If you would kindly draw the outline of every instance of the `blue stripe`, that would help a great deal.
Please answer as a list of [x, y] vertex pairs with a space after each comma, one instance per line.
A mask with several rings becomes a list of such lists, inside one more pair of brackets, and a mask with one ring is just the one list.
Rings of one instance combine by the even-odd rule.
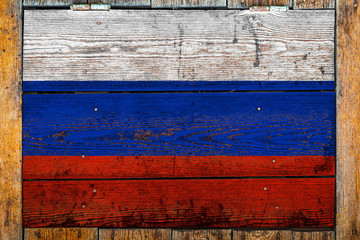
[[335, 85], [334, 81], [23, 81], [23, 91], [37, 91], [41, 92], [62, 91], [142, 91], [245, 91], [268, 90], [277, 90], [281, 91], [292, 90], [334, 90]]
[[77, 156], [81, 155], [102, 156], [167, 156], [175, 155], [212, 156], [216, 155], [235, 156], [334, 156], [335, 150], [335, 92], [276, 92], [250, 93], [162, 93], [152, 94], [148, 93], [134, 94], [25, 94], [23, 100], [23, 154], [30, 155]]

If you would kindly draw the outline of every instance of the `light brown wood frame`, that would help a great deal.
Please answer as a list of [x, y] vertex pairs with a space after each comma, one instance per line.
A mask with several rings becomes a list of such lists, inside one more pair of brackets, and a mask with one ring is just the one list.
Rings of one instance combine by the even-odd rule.
[[[336, 4], [336, 44], [337, 110], [337, 193], [336, 200], [337, 204], [336, 227], [336, 239], [347, 240], [360, 239], [360, 146], [360, 21], [360, 11], [356, 0], [338, 0]], [[11, 239], [22, 239], [23, 235], [21, 210], [22, 206], [22, 184], [21, 167], [22, 149], [21, 145], [22, 115], [21, 106], [22, 44], [22, 0], [1, 0], [0, 6], [0, 114], [0, 205], [0, 238], [4, 240]], [[233, 231], [233, 237], [242, 236], [238, 239], [288, 239], [289, 231]], [[293, 231], [291, 239], [333, 239], [335, 235], [331, 232], [299, 232]], [[188, 237], [194, 235], [194, 230], [190, 230], [185, 233], [179, 233], [173, 232], [173, 236]], [[50, 229], [48, 236], [53, 236], [59, 232], [67, 233], [72, 230]], [[211, 239], [219, 239], [210, 231], [195, 233], [212, 236]], [[81, 230], [76, 230], [78, 240], [81, 235]], [[128, 232], [132, 230], [117, 230]], [[225, 230], [216, 230], [220, 233]]]

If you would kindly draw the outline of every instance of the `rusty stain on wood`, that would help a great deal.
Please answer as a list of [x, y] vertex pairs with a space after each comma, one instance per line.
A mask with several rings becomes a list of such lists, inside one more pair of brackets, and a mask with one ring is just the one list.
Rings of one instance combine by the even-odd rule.
[[360, 73], [360, 25], [359, 21], [360, 15], [360, 11], [355, 1], [339, 0], [337, 3], [337, 18], [336, 22], [337, 30], [337, 123], [336, 127], [337, 131], [337, 197], [336, 238], [339, 240], [354, 240], [360, 238], [360, 203], [359, 186], [360, 148], [360, 110], [360, 83], [359, 79]]
[[334, 231], [318, 231], [310, 232], [294, 231], [293, 234], [293, 240], [333, 240], [335, 239], [335, 235]]
[[292, 231], [284, 230], [234, 230], [233, 235], [233, 240], [290, 240], [292, 237]]
[[3, 0], [0, 3], [0, 103], [0, 171], [1, 175], [0, 180], [0, 240], [21, 239], [22, 235], [22, 218], [21, 213], [22, 203], [21, 162], [21, 135], [22, 123], [21, 100], [21, 61], [22, 57], [21, 48], [21, 28], [22, 24], [21, 15], [21, 1]]
[[97, 240], [98, 238], [98, 229], [94, 228], [25, 228], [24, 239], [25, 240], [81, 240]]
[[171, 238], [171, 230], [169, 229], [152, 229], [149, 228], [145, 229], [99, 229], [99, 240], [170, 240]]
[[231, 240], [231, 230], [229, 229], [195, 229], [193, 230], [173, 230], [172, 235], [172, 240]]

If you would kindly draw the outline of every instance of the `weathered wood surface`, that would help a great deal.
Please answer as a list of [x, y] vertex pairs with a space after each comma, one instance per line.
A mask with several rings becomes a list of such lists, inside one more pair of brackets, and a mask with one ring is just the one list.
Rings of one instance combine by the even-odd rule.
[[356, 1], [351, 1], [339, 0], [337, 3], [337, 19], [336, 23], [337, 29], [337, 125], [337, 197], [336, 238], [340, 240], [346, 239], [351, 240], [360, 239], [360, 188], [359, 184], [360, 180], [360, 141], [359, 137], [360, 133], [360, 113], [359, 109], [360, 105], [360, 83], [359, 79], [360, 71], [360, 56], [359, 52], [360, 38], [360, 26], [359, 21], [360, 15], [360, 11]]
[[294, 9], [334, 9], [335, 7], [335, 0], [294, 0]]
[[86, 4], [87, 2], [87, 0], [23, 0], [23, 3], [24, 7], [31, 7], [50, 6], [68, 6], [68, 7], [72, 4]]
[[98, 229], [94, 228], [25, 228], [25, 234], [24, 232], [25, 238], [23, 239], [28, 240], [83, 240], [98, 240]]
[[150, 7], [151, 1], [152, 0], [88, 0], [88, 2], [89, 4], [96, 3], [94, 4], [99, 3], [110, 4], [111, 6], [122, 7]]
[[285, 178], [273, 179], [224, 179], [172, 180], [133, 180], [59, 181], [24, 181], [23, 202], [23, 219], [25, 227], [150, 227], [185, 227], [203, 228], [220, 227], [224, 228], [237, 227], [332, 227], [334, 223], [334, 212], [335, 178]]
[[213, 177], [232, 177], [241, 176], [245, 177], [274, 176], [335, 176], [335, 157], [309, 156], [211, 156], [83, 156], [24, 156], [23, 163], [23, 179], [103, 179], [126, 178], [170, 178]]
[[123, 6], [125, 7], [129, 6], [134, 7], [150, 7], [150, 0], [23, 0], [24, 2], [24, 7], [70, 7], [71, 4], [83, 4], [90, 3], [88, 4], [95, 3], [104, 3], [119, 7]]
[[22, 21], [21, 12], [21, 1], [3, 0], [0, 3], [0, 99], [0, 176], [0, 239], [4, 240], [8, 240], [12, 239], [16, 240], [22, 238], [22, 218], [21, 214], [22, 202], [21, 157], [21, 135], [22, 123], [21, 100], [21, 61], [22, 57], [21, 46]]
[[171, 240], [171, 230], [169, 229], [152, 229], [148, 228], [146, 229], [99, 229], [99, 240]]
[[292, 238], [292, 231], [278, 230], [234, 230], [233, 233], [233, 239], [231, 240], [291, 240]]
[[334, 90], [335, 86], [335, 81], [40, 81], [25, 81], [23, 84], [23, 91], [28, 92], [50, 92], [54, 91], [61, 92], [97, 92], [101, 91], [112, 92], [154, 92], [163, 91], [168, 92], [191, 91], [257, 91], [259, 90], [264, 91], [268, 90], [277, 91], [284, 91], [295, 90], [299, 91], [308, 90]]
[[201, 229], [197, 229], [195, 230], [173, 230], [172, 235], [172, 240], [232, 240], [231, 234], [231, 230], [229, 229], [209, 229], [205, 230]]
[[306, 232], [294, 231], [293, 234], [293, 240], [335, 240], [335, 233], [332, 231], [324, 231]]
[[228, 7], [231, 8], [235, 8], [244, 9], [248, 8], [252, 6], [287, 6], [292, 7], [292, 1], [290, 0], [228, 0]]
[[88, 12], [56, 10], [25, 11], [24, 56], [24, 81], [54, 80], [75, 81], [95, 81], [99, 80], [120, 81], [184, 80], [201, 81], [334, 81], [334, 10], [319, 11], [291, 11], [283, 13], [252, 13], [248, 11], [223, 10], [215, 11], [185, 11], [145, 10], [141, 11], [131, 10], [116, 10], [108, 12]]
[[151, 7], [156, 8], [192, 8], [211, 7], [226, 7], [227, 1], [228, 0], [152, 0], [151, 3]]
[[23, 152], [24, 156], [182, 156], [335, 156], [335, 97], [333, 92], [275, 92], [261, 93], [251, 92], [249, 93], [173, 93], [113, 94], [28, 94], [23, 96]]
[[73, 4], [100, 3], [106, 3], [112, 6], [151, 7], [154, 8], [171, 8], [173, 9], [180, 8], [228, 8], [247, 9], [251, 6], [285, 6], [294, 7], [294, 9], [334, 9], [335, 5], [335, 0], [295, 0], [293, 1], [287, 0], [219, 0], [147, 0], [24, 0], [24, 7], [49, 7], [58, 6], [67, 7]]

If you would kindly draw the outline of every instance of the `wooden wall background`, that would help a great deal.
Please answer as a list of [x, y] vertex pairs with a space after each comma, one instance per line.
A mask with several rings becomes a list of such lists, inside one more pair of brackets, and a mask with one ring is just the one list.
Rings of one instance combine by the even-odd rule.
[[[89, 228], [43, 229], [25, 229], [23, 237], [21, 225], [21, 109], [20, 95], [21, 91], [21, 46], [22, 4], [15, 0], [8, 0], [0, 2], [0, 22], [5, 34], [1, 35], [1, 89], [1, 109], [3, 113], [0, 122], [2, 142], [4, 147], [0, 153], [2, 176], [0, 184], [1, 190], [8, 193], [0, 198], [0, 222], [0, 236], [4, 239], [52, 239], [194, 239], [335, 239], [335, 232], [330, 229], [312, 231], [280, 230], [234, 230], [225, 229], [203, 230], [140, 229], [95, 229]], [[359, 204], [358, 177], [358, 153], [355, 149], [359, 147], [359, 143], [357, 139], [359, 128], [357, 123], [358, 113], [356, 106], [360, 106], [359, 94], [359, 83], [355, 69], [359, 69], [360, 64], [356, 48], [360, 29], [359, 25], [356, 21], [359, 17], [357, 2], [340, 0], [337, 4], [337, 40], [338, 111], [337, 132], [338, 136], [337, 149], [340, 160], [338, 164], [338, 183], [337, 220], [336, 239], [360, 239], [359, 235], [360, 223], [356, 214]], [[288, 5], [296, 9], [333, 9], [336, 1], [320, 1], [314, 0], [296, 1], [231, 1], [226, 2], [220, 1], [115, 1], [108, 2], [115, 7], [146, 7], [172, 8], [193, 7], [216, 8], [246, 8], [252, 5]], [[74, 2], [70, 1], [24, 0], [24, 7], [28, 8], [39, 7], [44, 8], [58, 6], [67, 7]]]

